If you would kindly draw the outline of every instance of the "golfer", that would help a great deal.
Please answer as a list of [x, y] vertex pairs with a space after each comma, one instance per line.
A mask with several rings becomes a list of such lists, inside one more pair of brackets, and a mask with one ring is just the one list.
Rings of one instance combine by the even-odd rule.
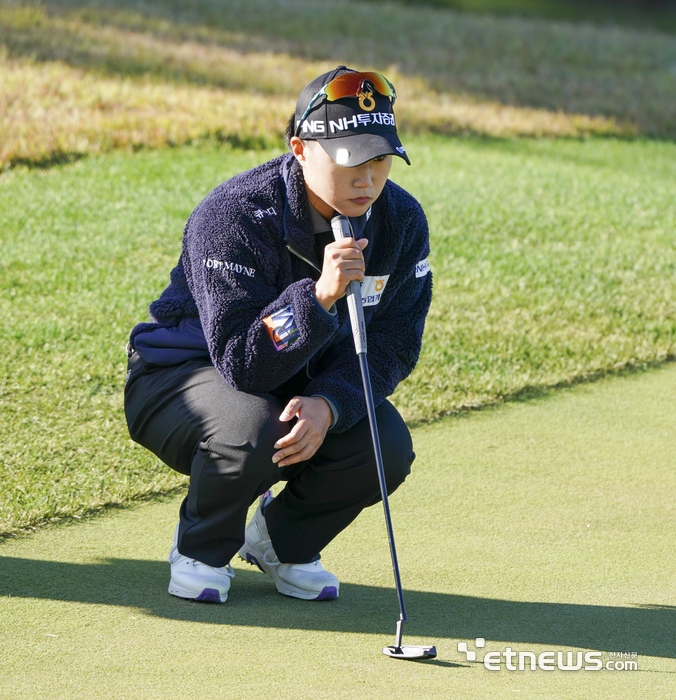
[[[132, 330], [124, 401], [130, 436], [173, 469], [191, 477], [169, 558], [171, 573], [169, 592], [179, 598], [225, 603], [234, 573], [229, 563], [236, 554], [268, 575], [282, 594], [308, 600], [336, 599], [340, 581], [320, 563], [320, 552], [367, 507], [381, 500], [358, 359], [351, 332], [345, 294], [350, 280], [360, 281], [369, 345], [369, 363], [388, 492], [392, 492], [406, 479], [415, 456], [409, 431], [394, 406], [385, 399], [416, 366], [432, 289], [427, 222], [416, 200], [388, 179], [393, 155], [410, 162], [397, 134], [394, 112], [396, 90], [382, 75], [339, 67], [313, 80], [302, 92], [285, 135], [290, 152], [218, 185], [195, 209], [185, 227], [182, 254], [161, 297], [150, 305], [151, 323], [140, 323]], [[354, 236], [335, 242], [329, 221], [337, 213], [348, 216]], [[247, 510], [259, 496], [258, 509], [247, 527]], [[268, 489], [281, 480], [287, 483], [275, 499]]]

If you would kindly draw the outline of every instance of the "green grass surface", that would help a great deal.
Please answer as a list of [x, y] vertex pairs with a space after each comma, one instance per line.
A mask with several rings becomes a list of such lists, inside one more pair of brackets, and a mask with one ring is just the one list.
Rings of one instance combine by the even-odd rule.
[[415, 6], [425, 5], [471, 13], [480, 13], [510, 16], [540, 17], [555, 20], [579, 23], [586, 22], [601, 25], [617, 25], [638, 28], [646, 28], [673, 33], [676, 29], [676, 8], [672, 0], [571, 0], [382, 0], [386, 2], [395, 2]]
[[664, 359], [673, 356], [676, 325], [676, 246], [673, 235], [676, 224], [675, 194], [676, 150], [671, 144], [654, 143], [518, 141], [512, 142], [423, 140], [415, 143], [414, 167], [398, 169], [394, 178], [420, 199], [429, 217], [433, 240], [431, 262], [435, 277], [435, 297], [428, 322], [424, 354], [415, 374], [395, 396], [411, 420], [425, 418], [463, 406], [480, 404], [533, 387], [575, 380], [600, 371]]
[[10, 173], [0, 180], [0, 209], [3, 213], [0, 307], [5, 320], [0, 336], [5, 347], [0, 378], [0, 461], [3, 478], [0, 531], [66, 514], [81, 514], [89, 509], [177, 486], [182, 480], [129, 440], [122, 410], [122, 389], [126, 368], [125, 347], [132, 324], [147, 317], [147, 302], [166, 285], [167, 275], [178, 259], [182, 230], [190, 211], [208, 190], [240, 170], [253, 166], [271, 153], [189, 150], [85, 161], [64, 169]]
[[[405, 96], [409, 105], [432, 88], [440, 101], [493, 103], [575, 114], [598, 115], [633, 124], [643, 134], [674, 138], [676, 37], [661, 32], [625, 27], [558, 22], [536, 17], [478, 15], [425, 6], [333, 0], [206, 0], [186, 4], [180, 0], [116, 0], [103, 3], [96, 0], [66, 0], [40, 3], [37, 9], [16, 13], [8, 9], [0, 18], [0, 46], [5, 46], [9, 57], [33, 56], [39, 61], [60, 61], [98, 73], [222, 87], [246, 92], [288, 96], [291, 106], [305, 81], [304, 69], [287, 58], [348, 64], [421, 80], [420, 87]], [[252, 54], [272, 54], [288, 69], [281, 72], [255, 56], [256, 71], [233, 56], [209, 54], [208, 47]], [[8, 1], [8, 7], [26, 7], [26, 3]]]
[[[662, 700], [673, 694], [676, 665], [673, 539], [676, 434], [673, 419], [676, 366], [553, 392], [539, 398], [448, 419], [413, 430], [417, 459], [410, 477], [391, 502], [409, 619], [404, 641], [437, 644], [438, 660], [415, 665], [382, 657], [380, 648], [393, 642], [397, 610], [381, 506], [369, 509], [324, 551], [324, 562], [343, 582], [338, 601], [314, 604], [279, 596], [266, 576], [238, 561], [229, 600], [223, 607], [180, 602], [166, 593], [169, 567], [165, 560], [172, 538], [180, 496], [2, 542], [0, 546], [0, 697], [48, 700], [77, 698], [202, 699], [278, 697], [416, 700], [423, 698], [521, 698]], [[486, 651], [601, 651], [605, 664], [617, 652], [637, 652], [638, 672], [549, 672], [489, 671], [457, 651], [458, 640], [472, 644], [476, 637], [486, 638]]]
[[[673, 355], [676, 326], [676, 246], [674, 242], [676, 145], [660, 143], [449, 140], [433, 138], [406, 141], [414, 166], [395, 165], [392, 176], [418, 197], [429, 214], [435, 292], [419, 368], [394, 394], [395, 402], [409, 421], [425, 421], [438, 415], [621, 368], [661, 362]], [[163, 290], [180, 251], [182, 229], [189, 213], [210, 189], [228, 177], [275, 154], [203, 147], [92, 158], [49, 171], [12, 171], [0, 178], [0, 209], [2, 213], [0, 295], [2, 358], [0, 362], [0, 533], [176, 487], [183, 481], [128, 438], [122, 410], [122, 389], [126, 368], [124, 349], [131, 326], [147, 317], [147, 306]]]

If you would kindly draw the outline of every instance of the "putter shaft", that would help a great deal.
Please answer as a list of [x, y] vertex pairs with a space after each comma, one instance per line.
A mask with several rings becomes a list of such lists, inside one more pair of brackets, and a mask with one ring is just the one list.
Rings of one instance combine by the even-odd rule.
[[[347, 301], [355, 346], [360, 366], [366, 404], [372, 439], [385, 518], [396, 588], [400, 611], [400, 618], [397, 624], [396, 643], [397, 647], [401, 647], [402, 627], [407, 621], [403, 597], [403, 593], [395, 545], [381, 450], [377, 427], [373, 397], [367, 358], [367, 349], [366, 332], [361, 295], [361, 285], [356, 281], [351, 281], [347, 289]], [[346, 237], [353, 237], [353, 233], [349, 219], [343, 215], [335, 214], [331, 221], [331, 225], [335, 240], [339, 240]]]
[[382, 501], [384, 510], [389, 544], [400, 612], [400, 618], [397, 623], [396, 640], [396, 647], [401, 646], [403, 624], [407, 623], [402, 586], [395, 544], [383, 464], [379, 438], [366, 352], [358, 353], [358, 356], [366, 400], [367, 409], [377, 468]]

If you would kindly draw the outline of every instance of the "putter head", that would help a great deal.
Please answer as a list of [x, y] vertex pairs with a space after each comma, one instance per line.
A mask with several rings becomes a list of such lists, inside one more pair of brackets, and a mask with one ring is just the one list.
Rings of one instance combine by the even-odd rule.
[[437, 655], [436, 646], [425, 646], [403, 645], [399, 647], [395, 646], [383, 647], [383, 654], [395, 658], [410, 660], [435, 658]]

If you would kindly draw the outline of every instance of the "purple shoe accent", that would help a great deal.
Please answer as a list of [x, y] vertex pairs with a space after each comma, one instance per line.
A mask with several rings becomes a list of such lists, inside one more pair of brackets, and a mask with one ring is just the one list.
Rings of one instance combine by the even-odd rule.
[[258, 567], [261, 572], [265, 573], [265, 572], [259, 563], [255, 556], [251, 555], [253, 554], [247, 552], [246, 559], [246, 561], [250, 564], [252, 564]]
[[336, 599], [339, 595], [335, 586], [328, 586], [323, 588], [318, 597], [314, 599], [315, 601], [322, 600]]
[[221, 602], [220, 595], [218, 590], [210, 588], [205, 588], [199, 596], [193, 600], [201, 602], [220, 603]]

